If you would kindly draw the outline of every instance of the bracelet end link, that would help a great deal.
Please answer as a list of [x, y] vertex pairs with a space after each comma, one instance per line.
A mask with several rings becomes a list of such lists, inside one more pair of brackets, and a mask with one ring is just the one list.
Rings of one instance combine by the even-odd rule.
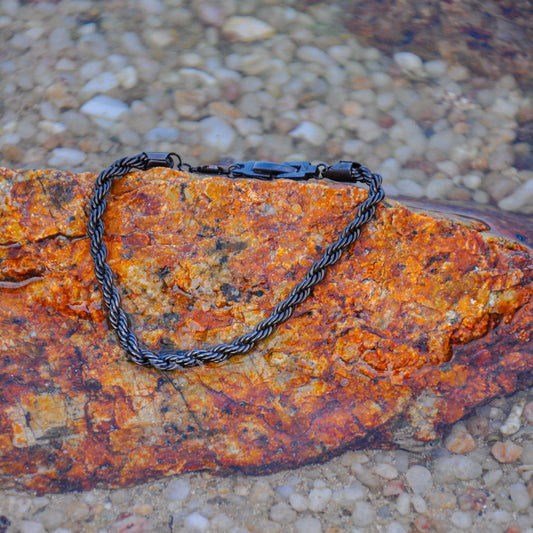
[[143, 152], [142, 155], [144, 159], [144, 163], [143, 170], [148, 170], [154, 168], [160, 167], [181, 169], [182, 164], [182, 160], [180, 156], [176, 153], [172, 152]]

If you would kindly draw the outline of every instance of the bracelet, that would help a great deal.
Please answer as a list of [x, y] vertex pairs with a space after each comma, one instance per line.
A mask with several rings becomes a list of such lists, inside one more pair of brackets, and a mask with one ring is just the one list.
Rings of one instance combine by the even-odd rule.
[[[193, 166], [183, 162], [181, 157], [175, 153], [143, 152], [132, 157], [122, 158], [116, 161], [98, 175], [94, 188], [94, 194], [91, 201], [87, 232], [90, 239], [90, 251], [94, 264], [95, 276], [101, 288], [103, 300], [107, 309], [110, 326], [116, 334], [119, 343], [131, 361], [140, 365], [153, 367], [160, 370], [175, 370], [211, 362], [220, 363], [235, 355], [248, 353], [261, 341], [270, 336], [278, 326], [291, 316], [296, 306], [308, 298], [312, 290], [324, 277], [328, 267], [336, 263], [348, 247], [359, 237], [362, 227], [373, 217], [377, 205], [385, 196], [382, 187], [382, 177], [356, 162], [342, 161], [330, 166], [321, 163], [316, 165], [303, 161], [278, 163], [261, 161], [237, 162], [226, 168], [218, 165]], [[103, 241], [104, 229], [102, 218], [106, 208], [106, 198], [114, 179], [122, 177], [134, 170], [144, 171], [156, 167], [174, 168], [190, 172], [227, 176], [231, 178], [286, 179], [303, 180], [324, 178], [339, 182], [360, 182], [368, 185], [368, 197], [358, 206], [354, 220], [343, 229], [337, 241], [327, 247], [318, 261], [313, 264], [299, 283], [293, 287], [286, 299], [279, 303], [267, 318], [258, 323], [251, 331], [236, 338], [231, 342], [219, 344], [211, 347], [157, 354], [140, 346], [139, 340], [130, 328], [128, 318], [120, 304], [120, 294], [114, 283], [114, 275], [107, 261], [107, 250]]]

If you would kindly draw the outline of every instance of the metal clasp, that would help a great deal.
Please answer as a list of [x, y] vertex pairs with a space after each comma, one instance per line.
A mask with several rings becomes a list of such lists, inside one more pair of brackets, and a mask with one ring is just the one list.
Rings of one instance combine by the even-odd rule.
[[243, 177], [265, 179], [276, 179], [280, 178], [300, 180], [307, 180], [318, 176], [318, 171], [317, 166], [305, 161], [286, 162], [280, 163], [265, 161], [249, 161], [247, 162], [239, 162], [235, 163], [228, 168], [229, 175], [233, 177]]
[[180, 169], [182, 165], [182, 160], [178, 153], [170, 152], [144, 152], [141, 154], [144, 158], [143, 165], [143, 170], [148, 170], [153, 168], [160, 167], [173, 168], [176, 164], [176, 168]]
[[355, 182], [354, 178], [352, 174], [352, 169], [356, 168], [360, 166], [358, 163], [350, 161], [341, 161], [329, 167], [322, 172], [322, 176], [333, 181], [340, 182]]

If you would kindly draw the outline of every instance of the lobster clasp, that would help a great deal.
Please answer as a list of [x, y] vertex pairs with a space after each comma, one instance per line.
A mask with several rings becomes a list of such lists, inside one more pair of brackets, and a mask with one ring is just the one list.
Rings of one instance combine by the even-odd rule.
[[265, 161], [250, 161], [246, 162], [238, 162], [230, 166], [228, 169], [230, 176], [237, 177], [257, 178], [270, 180], [280, 178], [300, 180], [310, 179], [318, 175], [317, 165], [313, 165], [309, 162], [286, 162], [280, 163]]

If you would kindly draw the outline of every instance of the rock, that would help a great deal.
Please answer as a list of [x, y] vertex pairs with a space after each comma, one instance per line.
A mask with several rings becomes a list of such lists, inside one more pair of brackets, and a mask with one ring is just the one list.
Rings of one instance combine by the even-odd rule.
[[520, 456], [522, 452], [523, 448], [516, 444], [511, 441], [499, 441], [494, 444], [491, 449], [491, 453], [498, 462], [503, 463], [511, 463], [517, 460]]
[[248, 16], [232, 16], [226, 20], [222, 26], [222, 32], [225, 37], [231, 41], [236, 42], [250, 42], [267, 39], [275, 34], [275, 29], [267, 23], [254, 17]]
[[415, 494], [423, 494], [429, 490], [432, 487], [433, 483], [432, 477], [430, 471], [425, 467], [418, 465], [414, 465], [407, 470], [406, 474], [406, 478], [407, 482]]
[[327, 138], [327, 134], [325, 130], [320, 126], [311, 122], [307, 121], [303, 121], [293, 130], [290, 133], [291, 136], [304, 140], [315, 146], [321, 146], [326, 142]]
[[420, 57], [410, 52], [398, 52], [393, 55], [394, 60], [398, 66], [408, 74], [423, 75], [423, 63]]
[[208, 531], [209, 527], [209, 519], [197, 512], [193, 512], [186, 517], [184, 521], [185, 530], [195, 533], [202, 533]]
[[104, 95], [98, 95], [85, 103], [81, 108], [81, 112], [86, 114], [94, 118], [114, 121], [119, 119], [121, 117], [129, 110], [129, 106], [125, 103], [117, 99]]
[[316, 518], [310, 516], [306, 516], [299, 519], [294, 523], [293, 527], [295, 533], [322, 533], [322, 527], [320, 521]]
[[449, 436], [446, 438], [445, 443], [446, 448], [451, 452], [457, 454], [461, 454], [468, 453], [476, 448], [477, 444], [475, 440], [463, 424], [456, 424], [453, 428]]
[[[350, 248], [292, 317], [249, 354], [220, 363], [165, 374], [130, 364], [108, 329], [86, 239], [87, 205], [96, 176], [53, 171], [0, 170], [0, 487], [46, 492], [123, 486], [194, 470], [268, 472], [325, 458], [349, 447], [373, 445], [412, 447], [428, 444], [481, 403], [526, 385], [533, 365], [533, 266], [530, 247], [494, 236], [483, 222], [459, 223], [441, 214], [435, 218], [387, 198]], [[132, 174], [113, 183], [105, 216], [109, 260], [123, 296], [123, 304], [142, 343], [158, 350], [195, 347], [230, 340], [251, 328], [270, 313], [353, 218], [356, 208], [367, 196], [366, 191], [350, 184], [320, 182], [270, 181], [191, 176], [184, 172], [159, 168]], [[275, 509], [279, 496], [261, 479], [246, 496], [251, 504], [262, 500], [279, 517], [318, 505], [329, 497], [325, 486], [315, 485], [307, 498]], [[353, 493], [329, 494], [330, 501], [345, 501], [357, 527], [376, 516], [357, 486]], [[417, 465], [401, 470], [416, 496], [432, 490], [432, 475], [424, 466]], [[363, 453], [349, 466], [360, 482], [376, 488], [384, 482]], [[188, 496], [185, 477], [171, 481], [164, 495], [170, 506]], [[507, 215], [515, 234], [531, 235], [530, 221]], [[499, 455], [510, 458], [511, 448]]]
[[203, 141], [210, 147], [220, 152], [224, 152], [229, 149], [235, 137], [235, 131], [227, 122], [220, 118], [212, 116], [213, 117], [208, 117], [200, 121], [201, 131]]
[[52, 155], [48, 161], [51, 167], [57, 168], [66, 167], [71, 167], [79, 165], [86, 159], [86, 154], [80, 150], [71, 148], [56, 148], [52, 151]]

